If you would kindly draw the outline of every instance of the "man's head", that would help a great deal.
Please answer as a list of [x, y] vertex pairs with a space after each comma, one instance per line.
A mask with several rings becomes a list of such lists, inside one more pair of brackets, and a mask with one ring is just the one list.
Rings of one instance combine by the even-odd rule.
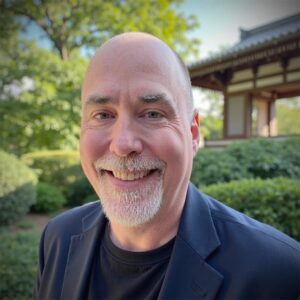
[[127, 33], [115, 37], [103, 45], [92, 59], [88, 69], [82, 91], [82, 105], [83, 113], [80, 145], [82, 166], [86, 175], [101, 199], [104, 210], [110, 221], [127, 226], [143, 225], [154, 219], [178, 215], [183, 205], [191, 172], [193, 155], [196, 153], [198, 141], [198, 120], [193, 114], [193, 110], [190, 81], [186, 68], [174, 52], [159, 39], [144, 33]]

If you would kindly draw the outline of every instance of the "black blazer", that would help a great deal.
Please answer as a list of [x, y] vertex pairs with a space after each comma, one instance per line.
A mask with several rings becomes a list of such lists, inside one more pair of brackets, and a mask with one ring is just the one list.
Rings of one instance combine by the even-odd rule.
[[[187, 197], [178, 232], [164, 282], [158, 299], [239, 299], [300, 299], [300, 247], [298, 242], [269, 226], [256, 221], [242, 214], [199, 192], [191, 183], [188, 189]], [[88, 283], [92, 259], [97, 253], [97, 240], [103, 237], [105, 225], [107, 221], [101, 210], [99, 201], [68, 211], [50, 221], [42, 235], [39, 253], [39, 265], [37, 282], [34, 298], [44, 300], [49, 299], [84, 299], [84, 294]]]

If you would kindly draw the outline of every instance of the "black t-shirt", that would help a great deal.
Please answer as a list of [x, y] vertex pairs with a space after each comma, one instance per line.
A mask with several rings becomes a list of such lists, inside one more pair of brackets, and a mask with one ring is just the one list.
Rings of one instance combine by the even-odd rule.
[[94, 258], [88, 291], [88, 299], [94, 300], [99, 299], [108, 299], [115, 300], [122, 299], [126, 300], [141, 299], [157, 299], [164, 279], [167, 267], [174, 243], [175, 238], [159, 248], [145, 252], [132, 252], [121, 249], [114, 245], [111, 240], [107, 228], [100, 245], [99, 254]]

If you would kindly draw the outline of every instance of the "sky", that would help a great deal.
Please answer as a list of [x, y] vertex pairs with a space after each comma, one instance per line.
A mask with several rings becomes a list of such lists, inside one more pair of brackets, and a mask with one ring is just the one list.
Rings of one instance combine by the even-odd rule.
[[208, 57], [211, 52], [215, 52], [219, 50], [221, 46], [227, 46], [235, 44], [239, 39], [239, 28], [250, 29], [300, 12], [300, 0], [185, 0], [180, 10], [189, 15], [193, 14], [197, 17], [200, 24], [200, 28], [194, 31], [190, 36], [197, 36], [203, 42], [200, 46], [200, 59]]

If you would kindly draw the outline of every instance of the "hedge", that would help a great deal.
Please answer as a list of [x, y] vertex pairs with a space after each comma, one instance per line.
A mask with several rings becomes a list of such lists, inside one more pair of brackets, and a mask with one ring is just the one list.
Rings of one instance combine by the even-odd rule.
[[241, 178], [248, 178], [252, 175], [245, 169], [243, 165], [236, 162], [235, 158], [231, 156], [224, 150], [200, 149], [194, 159], [193, 165], [193, 169], [191, 177], [191, 180], [196, 186], [213, 184], [219, 182], [228, 182], [232, 180], [237, 180]]
[[16, 234], [6, 233], [0, 234], [1, 243], [0, 244], [0, 289], [0, 299], [10, 299], [27, 300], [32, 299], [32, 294], [37, 272], [38, 251], [38, 247], [40, 235], [40, 232], [34, 231], [24, 232]]
[[46, 213], [50, 213], [55, 212], [62, 208], [66, 201], [66, 199], [60, 190], [56, 187], [50, 184], [41, 182], [37, 184], [37, 200], [35, 204], [31, 207], [32, 212]]
[[238, 210], [260, 221], [271, 225], [284, 232], [294, 238], [300, 240], [300, 188], [299, 181], [291, 179], [278, 177], [274, 179], [246, 179], [238, 181], [233, 181], [229, 183], [224, 183], [216, 184], [201, 188], [201, 191]]
[[29, 169], [26, 165], [14, 156], [0, 150], [0, 226], [14, 222], [19, 217], [27, 213], [31, 205], [35, 203], [36, 199], [36, 191], [35, 187], [37, 180], [36, 176], [33, 171]]
[[67, 205], [71, 207], [78, 206], [91, 201], [95, 200], [99, 198], [96, 194], [86, 177], [82, 177], [77, 180], [71, 185], [70, 184], [69, 190], [67, 194]]
[[59, 188], [66, 195], [68, 191], [71, 184], [79, 178], [83, 177], [83, 173], [80, 164], [79, 152], [77, 151], [52, 150], [50, 151], [44, 151], [28, 153], [22, 156], [22, 160], [30, 167], [34, 169], [37, 173], [40, 181], [52, 184]]
[[246, 141], [238, 142], [232, 144], [226, 148], [221, 150], [209, 149], [200, 149], [194, 159], [193, 170], [191, 179], [194, 184], [198, 186], [205, 186], [211, 184], [222, 182], [229, 182], [233, 180], [256, 178], [268, 178], [285, 177], [289, 178], [300, 179], [300, 138], [293, 138], [280, 141], [263, 138], [254, 138]]
[[226, 150], [229, 155], [235, 158], [236, 162], [242, 165], [255, 179], [257, 177], [262, 178], [273, 178], [277, 177], [300, 178], [300, 138], [294, 138], [283, 140], [275, 140], [263, 138], [259, 138], [255, 139], [251, 139], [246, 141], [231, 144]]

